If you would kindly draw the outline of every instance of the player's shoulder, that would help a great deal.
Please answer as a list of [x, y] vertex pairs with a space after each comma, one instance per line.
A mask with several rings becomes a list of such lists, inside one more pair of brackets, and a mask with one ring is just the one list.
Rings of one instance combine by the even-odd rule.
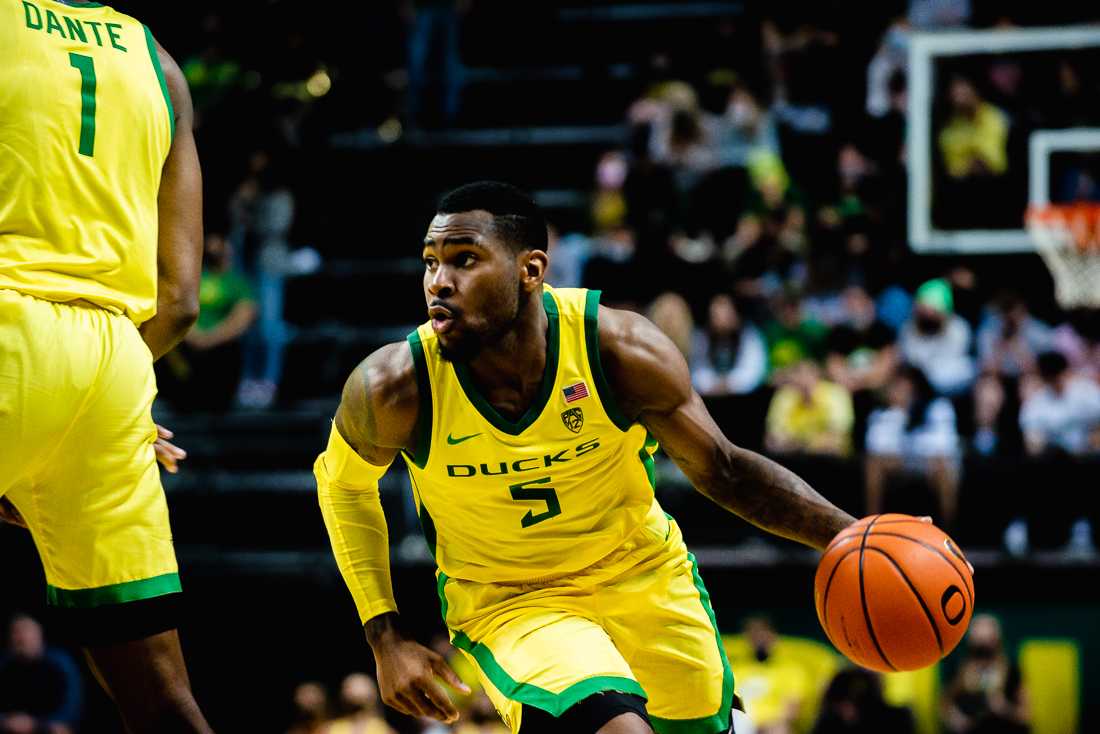
[[684, 357], [669, 337], [644, 315], [631, 311], [612, 308], [601, 305], [598, 312], [598, 331], [600, 360], [602, 368], [624, 410], [634, 415], [646, 410], [678, 406], [691, 392], [690, 374]]
[[601, 361], [607, 362], [636, 361], [646, 363], [655, 361], [660, 362], [669, 348], [675, 348], [665, 334], [651, 321], [643, 315], [629, 310], [618, 309], [600, 305], [598, 312], [598, 332]]
[[405, 342], [397, 342], [381, 347], [369, 355], [356, 366], [344, 385], [339, 413], [342, 427], [347, 426], [351, 436], [345, 435], [349, 440], [356, 439], [363, 445], [388, 446], [398, 448], [405, 447], [412, 435], [417, 420], [419, 396], [416, 369], [409, 345]]
[[381, 347], [370, 354], [355, 367], [344, 388], [345, 397], [350, 393], [360, 393], [377, 405], [398, 404], [411, 400], [415, 402], [418, 398], [417, 391], [416, 368], [411, 351], [407, 342], [394, 342]]

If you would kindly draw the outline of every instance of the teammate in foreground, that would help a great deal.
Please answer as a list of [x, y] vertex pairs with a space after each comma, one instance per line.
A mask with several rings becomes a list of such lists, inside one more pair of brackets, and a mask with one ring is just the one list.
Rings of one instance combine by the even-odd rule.
[[487, 692], [513, 732], [713, 734], [730, 730], [735, 688], [705, 588], [674, 520], [663, 512], [653, 496], [653, 456], [659, 442], [701, 493], [760, 527], [820, 550], [852, 520], [789, 471], [726, 440], [691, 387], [688, 367], [671, 341], [643, 316], [599, 306], [599, 291], [549, 288], [543, 281], [548, 263], [545, 219], [529, 197], [505, 184], [477, 182], [444, 196], [423, 242], [424, 288], [430, 319], [403, 342], [383, 347], [365, 360], [347, 380], [327, 449], [315, 463], [321, 507], [339, 565], [356, 603], [376, 660], [383, 701], [406, 713], [452, 721], [458, 714], [435, 678], [463, 687], [440, 657], [402, 634], [392, 596], [386, 526], [378, 499], [377, 482], [399, 452], [407, 462], [424, 532], [438, 565], [438, 595], [453, 644], [475, 661]]
[[156, 463], [159, 457], [171, 471], [182, 454], [153, 423], [150, 410], [156, 391], [152, 364], [182, 337], [196, 317], [201, 255], [201, 178], [193, 136], [191, 99], [181, 71], [140, 22], [95, 2], [0, 0], [0, 319], [0, 517], [28, 525], [42, 561], [54, 616], [85, 648], [91, 666], [132, 732], [210, 732], [193, 698], [176, 631], [180, 588], [165, 499]]

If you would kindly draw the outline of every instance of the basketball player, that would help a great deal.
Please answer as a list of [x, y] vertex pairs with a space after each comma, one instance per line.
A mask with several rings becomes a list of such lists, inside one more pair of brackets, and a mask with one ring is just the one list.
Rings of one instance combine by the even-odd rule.
[[453, 721], [457, 712], [435, 678], [464, 687], [439, 656], [401, 633], [391, 588], [386, 526], [378, 498], [377, 482], [399, 452], [407, 463], [424, 533], [438, 565], [438, 594], [452, 643], [476, 662], [481, 682], [512, 732], [712, 734], [730, 731], [735, 689], [706, 590], [676, 523], [653, 498], [653, 456], [659, 443], [705, 496], [768, 531], [821, 549], [854, 519], [829, 503], [791, 472], [727, 441], [692, 388], [686, 363], [671, 341], [642, 316], [599, 306], [599, 291], [549, 288], [543, 281], [548, 264], [546, 222], [533, 201], [509, 185], [487, 182], [463, 186], [444, 197], [423, 241], [424, 287], [430, 320], [401, 343], [385, 346], [364, 360], [347, 381], [327, 448], [315, 464], [321, 506], [337, 561], [353, 596], [376, 660], [383, 701], [405, 713]]
[[182, 454], [159, 438], [149, 410], [156, 392], [152, 364], [181, 338], [196, 317], [201, 255], [201, 180], [193, 136], [191, 100], [181, 71], [140, 22], [98, 3], [54, 0], [0, 0], [0, 494], [5, 516], [28, 525], [46, 572], [47, 598], [56, 618], [85, 649], [94, 672], [117, 704], [129, 732], [209, 732], [192, 696], [176, 631], [180, 588], [165, 500], [156, 463], [158, 453], [170, 468]]

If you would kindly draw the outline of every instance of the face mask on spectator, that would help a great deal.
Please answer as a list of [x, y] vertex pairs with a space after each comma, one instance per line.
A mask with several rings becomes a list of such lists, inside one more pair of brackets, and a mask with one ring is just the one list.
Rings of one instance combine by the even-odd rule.
[[942, 330], [943, 322], [941, 318], [930, 314], [924, 314], [916, 317], [915, 321], [917, 330], [922, 334], [928, 336], [936, 335]]
[[970, 657], [979, 660], [987, 661], [995, 658], [998, 652], [996, 646], [989, 644], [974, 644], [969, 647]]

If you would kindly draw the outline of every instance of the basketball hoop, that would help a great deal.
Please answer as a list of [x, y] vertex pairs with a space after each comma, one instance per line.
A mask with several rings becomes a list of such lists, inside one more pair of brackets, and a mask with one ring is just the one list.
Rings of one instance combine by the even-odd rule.
[[1078, 202], [1069, 204], [1046, 204], [1030, 206], [1026, 216], [1027, 227], [1039, 253], [1055, 277], [1057, 300], [1063, 308], [1085, 307], [1100, 308], [1100, 203]]

